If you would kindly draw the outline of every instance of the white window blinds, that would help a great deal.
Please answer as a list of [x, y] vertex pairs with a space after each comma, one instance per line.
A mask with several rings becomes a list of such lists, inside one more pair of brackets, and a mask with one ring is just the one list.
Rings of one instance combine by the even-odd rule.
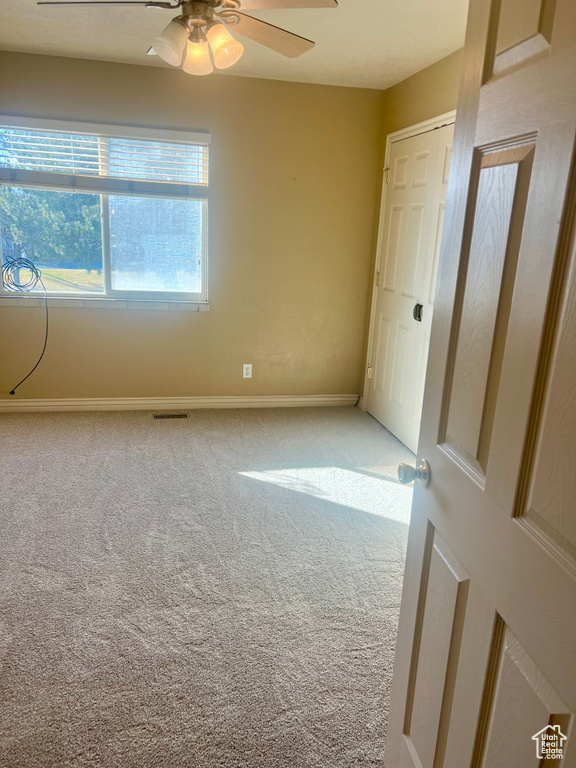
[[[14, 186], [69, 190], [74, 189], [84, 192], [193, 199], [207, 198], [208, 182], [208, 155], [209, 135], [104, 126], [98, 131], [96, 126], [75, 125], [73, 130], [59, 130], [49, 121], [42, 121], [42, 127], [23, 127], [0, 117], [0, 182]], [[83, 127], [90, 130], [75, 130]]]

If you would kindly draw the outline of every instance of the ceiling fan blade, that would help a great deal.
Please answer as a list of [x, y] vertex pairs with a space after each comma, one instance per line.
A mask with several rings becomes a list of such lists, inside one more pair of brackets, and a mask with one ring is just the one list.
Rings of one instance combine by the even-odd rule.
[[338, 6], [337, 0], [241, 0], [241, 10], [248, 10], [288, 9], [309, 8], [329, 8]]
[[37, 5], [58, 5], [63, 6], [68, 5], [72, 6], [81, 5], [134, 5], [165, 8], [177, 8], [179, 5], [172, 5], [166, 2], [150, 2], [150, 0], [37, 0]]
[[275, 26], [236, 11], [224, 11], [218, 15], [224, 18], [231, 17], [238, 17], [239, 23], [229, 28], [234, 32], [249, 38], [287, 57], [294, 58], [306, 52], [315, 46], [314, 42]]

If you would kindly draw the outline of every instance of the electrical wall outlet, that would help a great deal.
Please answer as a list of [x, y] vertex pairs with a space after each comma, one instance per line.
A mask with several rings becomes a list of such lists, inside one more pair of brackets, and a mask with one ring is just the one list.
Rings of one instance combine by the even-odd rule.
[[243, 378], [252, 378], [252, 364], [243, 364]]

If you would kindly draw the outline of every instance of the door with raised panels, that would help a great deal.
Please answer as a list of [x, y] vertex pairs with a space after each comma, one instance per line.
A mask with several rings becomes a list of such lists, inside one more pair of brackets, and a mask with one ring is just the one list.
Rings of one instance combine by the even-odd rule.
[[416, 482], [385, 755], [385, 768], [527, 768], [576, 766], [576, 350], [576, 167], [576, 2], [568, 0], [471, 0], [465, 53], [464, 78], [459, 100], [418, 456], [429, 461], [431, 483]]
[[412, 450], [416, 451], [419, 433], [435, 286], [442, 230], [453, 133], [453, 124], [408, 138], [402, 138], [392, 143], [388, 156], [389, 176], [382, 216], [382, 232], [379, 245], [379, 269], [371, 360], [371, 377], [368, 383], [367, 410]]

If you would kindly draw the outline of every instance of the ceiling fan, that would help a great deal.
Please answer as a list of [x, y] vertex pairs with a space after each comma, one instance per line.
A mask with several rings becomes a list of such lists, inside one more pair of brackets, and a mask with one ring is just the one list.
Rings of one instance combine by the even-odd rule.
[[217, 69], [228, 69], [242, 57], [243, 47], [229, 32], [228, 27], [234, 27], [238, 34], [251, 39], [285, 56], [295, 58], [314, 47], [314, 42], [243, 13], [239, 10], [255, 10], [338, 7], [337, 0], [173, 0], [173, 2], [156, 0], [38, 0], [36, 5], [120, 5], [124, 6], [133, 5], [162, 9], [177, 10], [178, 14], [154, 41], [147, 54], [158, 55], [170, 65], [180, 67], [189, 74], [206, 75]]

